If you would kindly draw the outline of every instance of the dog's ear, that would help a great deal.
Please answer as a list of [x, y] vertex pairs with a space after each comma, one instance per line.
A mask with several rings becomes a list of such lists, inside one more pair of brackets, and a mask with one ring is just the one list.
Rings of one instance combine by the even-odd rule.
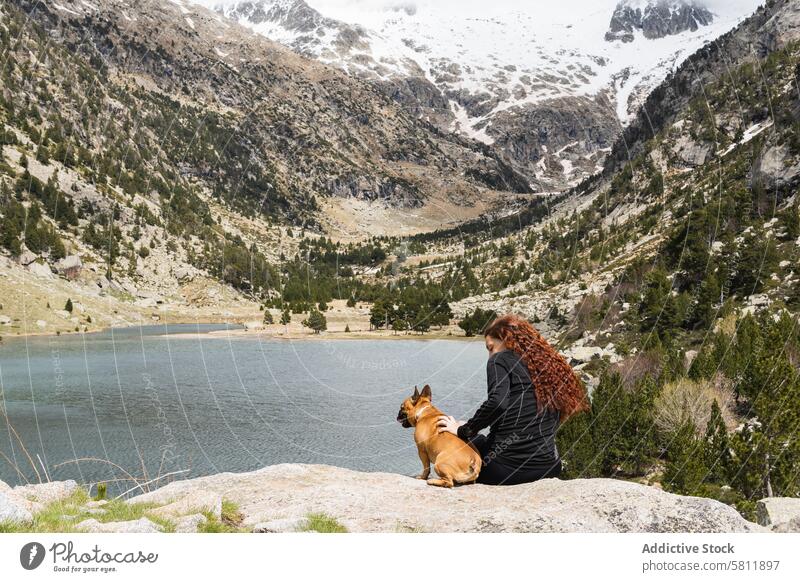
[[415, 388], [414, 392], [412, 396], [412, 401], [415, 402], [419, 399], [420, 395], [417, 385]]
[[423, 389], [420, 395], [422, 397], [427, 397], [428, 399], [432, 399], [432, 394], [430, 386], [426, 384]]

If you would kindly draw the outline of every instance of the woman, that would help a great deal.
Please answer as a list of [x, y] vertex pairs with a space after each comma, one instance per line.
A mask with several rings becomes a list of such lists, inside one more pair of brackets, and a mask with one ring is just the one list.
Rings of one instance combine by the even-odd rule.
[[[510, 485], [534, 481], [546, 477], [557, 477], [561, 470], [561, 461], [555, 444], [555, 435], [560, 422], [588, 407], [584, 387], [564, 358], [557, 353], [530, 323], [515, 315], [506, 315], [493, 321], [484, 332], [486, 348], [490, 352], [487, 367], [488, 398], [478, 409], [472, 418], [464, 423], [446, 415], [438, 418], [439, 432], [450, 432], [473, 444], [481, 454], [484, 462], [477, 483]], [[488, 426], [490, 430], [488, 438], [477, 433]]]

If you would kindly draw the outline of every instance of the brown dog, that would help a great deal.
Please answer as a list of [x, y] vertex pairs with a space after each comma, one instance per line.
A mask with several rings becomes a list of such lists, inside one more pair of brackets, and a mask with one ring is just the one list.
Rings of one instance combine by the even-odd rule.
[[443, 413], [431, 404], [431, 387], [426, 385], [420, 394], [416, 386], [413, 395], [402, 403], [397, 419], [406, 428], [415, 427], [414, 437], [423, 466], [423, 471], [417, 478], [427, 480], [430, 472], [431, 462], [439, 479], [428, 480], [428, 484], [443, 487], [453, 487], [455, 483], [462, 484], [474, 482], [477, 478], [481, 468], [481, 458], [476, 449], [456, 436], [448, 432], [438, 433], [437, 420]]

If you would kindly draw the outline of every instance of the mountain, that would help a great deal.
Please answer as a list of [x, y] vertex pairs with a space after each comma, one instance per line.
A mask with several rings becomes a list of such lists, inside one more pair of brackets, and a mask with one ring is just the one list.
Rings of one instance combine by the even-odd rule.
[[[299, 56], [203, 9], [180, 2], [130, 2], [111, 0], [99, 3], [67, 2], [42, 4], [33, 2], [14, 3], [47, 29], [59, 30], [60, 43], [86, 59], [100, 59], [107, 67], [153, 99], [169, 97], [178, 111], [191, 109], [199, 126], [212, 134], [206, 144], [198, 135], [192, 147], [178, 142], [166, 154], [180, 173], [200, 179], [209, 189], [235, 201], [293, 221], [314, 224], [336, 212], [318, 213], [319, 206], [378, 202], [390, 208], [420, 209], [423, 222], [445, 220], [440, 209], [468, 214], [478, 200], [482, 205], [499, 197], [494, 191], [528, 192], [528, 182], [481, 145], [445, 134], [410, 114], [366, 83]], [[165, 139], [191, 138], [192, 132], [185, 136], [167, 135]], [[144, 31], [159, 22], [156, 33]], [[432, 208], [439, 218], [425, 214]]]
[[[309, 264], [295, 261], [300, 243], [315, 245], [323, 232], [351, 240], [367, 239], [372, 234], [421, 232], [481, 215], [511, 211], [530, 192], [528, 181], [483, 144], [445, 133], [410, 114], [370, 84], [288, 50], [201, 7], [179, 2], [106, 0], [43, 2], [17, 0], [0, 4], [0, 44], [4, 57], [0, 74], [0, 288], [4, 323], [19, 331], [31, 328], [62, 331], [147, 321], [163, 308], [223, 319], [287, 288], [303, 288]], [[360, 246], [335, 259], [340, 290], [356, 284], [354, 272], [381, 260], [384, 249]], [[68, 298], [87, 309], [83, 316], [61, 308]]]
[[645, 38], [656, 39], [689, 31], [697, 31], [700, 27], [710, 25], [714, 19], [714, 14], [705, 7], [694, 2], [687, 2], [683, 0], [622, 0], [615, 9], [605, 39], [610, 42], [618, 40], [625, 42], [634, 42], [635, 32], [640, 32]]
[[[589, 3], [571, 0], [554, 7], [504, 2], [475, 5], [455, 2], [379, 4], [359, 3], [357, 9], [337, 8], [338, 4], [299, 0], [249, 0], [245, 1], [203, 0], [220, 13], [293, 50], [344, 70], [352, 76], [368, 79], [412, 114], [426, 119], [444, 131], [456, 132], [494, 147], [541, 191], [561, 190], [598, 170], [623, 126], [627, 124], [647, 94], [690, 53], [727, 31], [754, 9], [759, 0], [718, 4], [712, 11], [689, 0], [609, 3]], [[617, 31], [626, 36], [615, 42]]]
[[[800, 256], [800, 202], [796, 194], [800, 181], [800, 98], [797, 75], [800, 70], [800, 1], [784, 0], [767, 3], [736, 28], [694, 54], [650, 94], [639, 113], [616, 142], [602, 172], [546, 205], [534, 200], [526, 210], [502, 222], [461, 224], [456, 238], [469, 241], [461, 264], [473, 265], [469, 280], [476, 282], [452, 308], [459, 316], [477, 308], [524, 313], [538, 321], [541, 328], [576, 346], [575, 359], [588, 367], [593, 357], [623, 358], [614, 346], [645, 346], [652, 342], [699, 352], [706, 346], [726, 315], [735, 318], [771, 307], [800, 311], [800, 284], [796, 269]], [[436, 235], [426, 235], [425, 241], [436, 241]], [[442, 231], [442, 241], [454, 234]]]

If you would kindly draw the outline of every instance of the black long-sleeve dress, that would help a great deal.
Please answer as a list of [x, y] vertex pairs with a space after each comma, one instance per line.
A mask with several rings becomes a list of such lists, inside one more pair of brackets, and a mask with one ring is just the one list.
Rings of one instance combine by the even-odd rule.
[[[471, 442], [482, 452], [483, 464], [478, 482], [494, 484], [513, 484], [533, 481], [545, 477], [555, 477], [560, 474], [561, 464], [555, 441], [555, 436], [559, 423], [558, 412], [547, 410], [538, 413], [536, 395], [526, 365], [519, 355], [509, 349], [492, 355], [487, 362], [487, 381], [488, 397], [471, 418], [458, 429], [458, 437]], [[488, 426], [490, 430], [488, 438], [477, 433]]]

